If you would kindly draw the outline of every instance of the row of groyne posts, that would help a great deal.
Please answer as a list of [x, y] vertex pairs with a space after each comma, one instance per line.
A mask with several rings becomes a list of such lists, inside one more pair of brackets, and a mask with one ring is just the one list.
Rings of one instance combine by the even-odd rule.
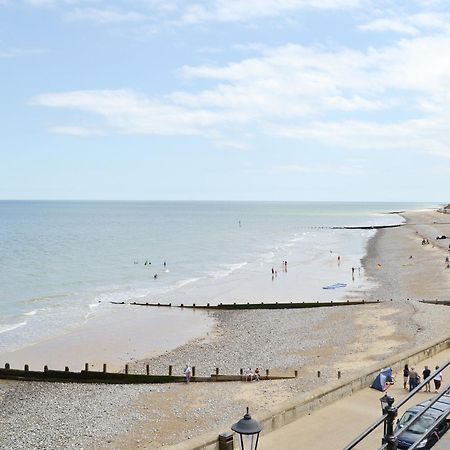
[[236, 302], [230, 303], [224, 303], [200, 305], [195, 303], [189, 304], [176, 304], [159, 302], [155, 303], [123, 302], [111, 302], [112, 304], [119, 305], [126, 305], [153, 307], [162, 307], [195, 309], [224, 310], [249, 309], [286, 309], [309, 308], [323, 307], [340, 306], [350, 306], [380, 303], [380, 299], [374, 300], [366, 300], [361, 300], [327, 301], [303, 302], [259, 302], [249, 303], [251, 302], [241, 303]]
[[[98, 371], [90, 370], [89, 363], [85, 363], [84, 369], [79, 372], [70, 371], [67, 365], [64, 370], [50, 370], [46, 364], [43, 368], [43, 371], [30, 370], [29, 365], [25, 364], [23, 369], [17, 369], [11, 368], [10, 364], [6, 363], [4, 368], [0, 368], [0, 378], [5, 379], [33, 381], [73, 382], [116, 383], [126, 384], [143, 383], [178, 383], [186, 380], [185, 375], [174, 375], [173, 365], [168, 365], [168, 374], [164, 375], [154, 375], [150, 374], [150, 364], [145, 364], [145, 373], [131, 373], [129, 365], [126, 364], [123, 372], [107, 372], [107, 364], [103, 364], [103, 371]], [[221, 374], [219, 368], [215, 368], [215, 372], [209, 376], [196, 376], [196, 367], [192, 365], [192, 369], [190, 381], [195, 382], [215, 382], [238, 381], [250, 381], [256, 379], [255, 373], [247, 374], [241, 367], [239, 375], [229, 374]], [[293, 379], [299, 376], [298, 370], [294, 370], [293, 375], [275, 375], [271, 374], [269, 368], [257, 375], [259, 380], [270, 380]], [[339, 369], [337, 372], [337, 379], [342, 378], [342, 373]], [[322, 378], [322, 373], [319, 369], [317, 372], [317, 378]]]
[[[289, 302], [269, 302], [249, 303], [251, 302], [241, 303], [236, 302], [230, 303], [224, 303], [200, 305], [195, 303], [189, 304], [176, 304], [159, 302], [155, 303], [123, 302], [110, 302], [116, 305], [126, 305], [152, 307], [163, 307], [187, 309], [212, 310], [225, 310], [268, 309], [289, 309], [326, 307], [351, 306], [378, 304], [387, 301], [393, 302], [395, 300], [391, 298], [388, 300], [382, 300], [378, 299], [374, 300], [347, 300], [341, 301]], [[450, 306], [450, 300], [438, 300], [416, 299], [422, 303]], [[415, 300], [407, 297], [405, 301], [410, 301]]]

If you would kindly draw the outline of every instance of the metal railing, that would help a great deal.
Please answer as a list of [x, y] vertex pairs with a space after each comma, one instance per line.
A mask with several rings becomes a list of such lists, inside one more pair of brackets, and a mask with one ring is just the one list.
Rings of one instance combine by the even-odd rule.
[[[343, 450], [350, 450], [354, 448], [359, 444], [376, 429], [382, 424], [385, 423], [385, 429], [391, 427], [391, 432], [388, 431], [383, 438], [383, 445], [377, 450], [393, 450], [397, 449], [397, 438], [404, 432], [442, 397], [446, 393], [450, 390], [450, 384], [445, 388], [442, 393], [438, 395], [431, 400], [430, 404], [412, 419], [400, 430], [395, 433], [392, 432], [393, 424], [399, 408], [412, 398], [427, 384], [431, 382], [434, 377], [450, 366], [450, 360], [449, 360], [431, 374], [417, 386], [405, 397], [401, 401], [394, 405], [392, 404], [384, 409], [384, 414], [347, 445]], [[436, 426], [419, 437], [408, 450], [414, 450], [427, 436], [431, 435]], [[447, 413], [439, 418], [435, 425], [440, 424], [447, 417]]]

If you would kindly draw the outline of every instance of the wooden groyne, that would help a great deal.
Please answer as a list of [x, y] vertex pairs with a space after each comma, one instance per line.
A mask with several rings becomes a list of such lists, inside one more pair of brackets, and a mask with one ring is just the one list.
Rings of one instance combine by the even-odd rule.
[[[51, 370], [45, 365], [43, 371], [29, 370], [29, 366], [25, 365], [24, 369], [16, 369], [10, 368], [10, 364], [6, 363], [4, 368], [0, 368], [0, 379], [27, 381], [63, 382], [78, 383], [126, 384], [181, 383], [185, 382], [184, 375], [172, 375], [172, 366], [169, 366], [169, 375], [151, 375], [149, 372], [149, 365], [146, 365], [146, 373], [130, 373], [127, 364], [124, 372], [107, 372], [107, 367], [105, 363], [103, 366], [103, 371], [95, 371], [89, 370], [89, 364], [86, 362], [85, 369], [78, 372], [71, 371], [66, 366], [64, 371], [58, 370]], [[242, 368], [239, 375], [229, 374], [220, 374], [219, 368], [216, 368], [215, 373], [208, 377], [195, 375], [195, 367], [192, 367], [192, 373], [191, 382], [217, 382], [246, 381], [246, 377]], [[298, 377], [298, 372], [296, 369], [293, 375], [289, 375], [277, 376], [271, 375], [268, 368], [258, 376], [261, 381], [270, 380], [292, 379]]]
[[369, 304], [380, 303], [380, 300], [369, 301], [363, 300], [359, 301], [355, 301], [345, 300], [347, 301], [313, 302], [284, 302], [266, 303], [262, 302], [258, 303], [220, 303], [216, 305], [208, 303], [206, 305], [188, 304], [157, 303], [121, 302], [111, 302], [112, 304], [121, 305], [126, 305], [156, 307], [185, 308], [191, 309], [214, 310], [244, 310], [267, 309], [287, 309], [310, 308], [346, 306], [362, 305]]
[[450, 306], [450, 300], [439, 300], [435, 299], [437, 300], [420, 300], [420, 303], [422, 303], [438, 305]]
[[384, 225], [363, 226], [351, 226], [331, 227], [331, 229], [338, 229], [357, 230], [375, 230], [389, 228], [394, 228], [401, 227], [405, 225], [404, 223], [400, 223], [402, 224]]

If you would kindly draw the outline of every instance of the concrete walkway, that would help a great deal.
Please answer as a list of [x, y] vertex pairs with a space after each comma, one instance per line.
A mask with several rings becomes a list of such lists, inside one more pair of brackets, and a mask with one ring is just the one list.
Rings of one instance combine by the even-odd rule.
[[[381, 406], [379, 400], [384, 394], [379, 391], [370, 388], [366, 388], [352, 395], [316, 411], [270, 433], [261, 436], [258, 449], [265, 450], [304, 450], [308, 449], [321, 450], [338, 450], [343, 448], [377, 419], [381, 416]], [[441, 365], [450, 359], [450, 348], [414, 366], [421, 377], [425, 364], [433, 371], [436, 365]], [[388, 393], [395, 398], [396, 403], [406, 396], [407, 392], [403, 388], [403, 380], [402, 367], [393, 367], [393, 372], [397, 371], [396, 383], [390, 387]], [[354, 447], [360, 450], [375, 450], [380, 447], [383, 429], [381, 425], [364, 440], [364, 444]], [[409, 406], [422, 402], [432, 396], [434, 391], [434, 387], [432, 384], [432, 393], [419, 392], [404, 406], [399, 410], [399, 418]], [[443, 384], [444, 388], [450, 381], [450, 368], [443, 372]]]

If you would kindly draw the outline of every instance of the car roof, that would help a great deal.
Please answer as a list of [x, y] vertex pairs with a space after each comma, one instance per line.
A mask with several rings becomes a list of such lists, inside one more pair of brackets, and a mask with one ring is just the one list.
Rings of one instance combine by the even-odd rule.
[[[440, 416], [444, 412], [450, 412], [450, 396], [444, 395], [438, 401], [434, 403], [432, 407], [428, 409], [424, 415], [427, 415], [435, 417]], [[408, 411], [419, 413], [418, 412], [426, 407], [431, 403], [430, 399], [427, 400], [416, 405], [408, 409]]]

